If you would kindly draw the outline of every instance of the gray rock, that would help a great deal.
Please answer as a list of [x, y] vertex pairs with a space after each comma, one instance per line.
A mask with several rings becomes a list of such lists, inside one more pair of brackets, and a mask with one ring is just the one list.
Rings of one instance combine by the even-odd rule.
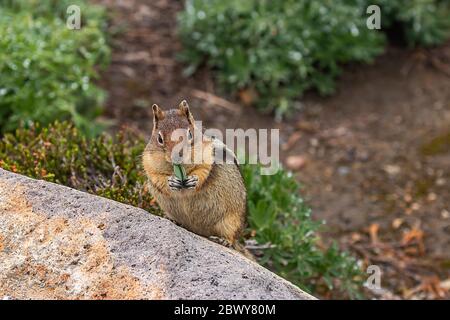
[[0, 169], [0, 297], [13, 297], [17, 299], [315, 299], [287, 281], [233, 251], [185, 230], [164, 219], [154, 216], [143, 210], [52, 183], [32, 179]]

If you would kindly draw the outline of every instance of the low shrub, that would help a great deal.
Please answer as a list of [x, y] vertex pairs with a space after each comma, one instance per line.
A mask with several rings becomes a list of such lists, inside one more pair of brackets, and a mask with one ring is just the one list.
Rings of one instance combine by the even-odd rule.
[[[92, 121], [101, 111], [100, 107], [105, 95], [93, 82], [97, 75], [96, 67], [108, 62], [109, 51], [103, 30], [105, 19], [103, 10], [99, 7], [88, 5], [83, 1], [50, 1], [7, 0], [0, 2], [0, 76], [0, 133], [14, 130], [21, 124], [28, 125], [35, 121], [45, 124], [50, 123], [57, 119], [70, 119], [86, 133], [95, 134], [101, 130], [100, 126]], [[66, 27], [66, 10], [70, 3], [80, 5], [83, 19], [81, 30], [71, 30]]]
[[324, 94], [331, 93], [334, 88], [334, 80], [341, 70], [341, 64], [356, 61], [368, 62], [383, 50], [383, 40], [379, 33], [367, 29], [365, 20], [362, 16], [362, 8], [349, 4], [344, 0], [332, 1], [284, 0], [280, 1], [258, 0], [241, 1], [237, 0], [224, 1], [218, 0], [187, 0], [185, 10], [179, 15], [179, 32], [184, 48], [180, 58], [189, 65], [187, 72], [192, 73], [204, 62], [215, 71], [219, 82], [229, 91], [252, 90], [258, 94], [257, 105], [264, 110], [274, 110], [280, 115], [292, 108], [294, 98], [299, 97], [305, 90], [315, 89]]
[[[306, 90], [313, 89], [324, 95], [333, 92], [335, 79], [340, 74], [342, 65], [352, 62], [368, 62], [384, 51], [385, 37], [384, 31], [394, 31], [401, 34], [408, 45], [435, 45], [448, 39], [450, 27], [449, 11], [449, 0], [321, 0], [317, 1], [299, 0], [287, 0], [273, 1], [265, 0], [231, 1], [213, 0], [187, 0], [185, 9], [179, 16], [179, 33], [184, 48], [179, 58], [187, 64], [186, 74], [193, 74], [203, 63], [214, 71], [219, 83], [225, 90], [234, 94], [238, 93], [248, 101], [253, 101], [262, 110], [274, 111], [279, 116], [294, 108], [294, 99], [300, 97]], [[365, 11], [370, 4], [377, 4], [381, 7], [382, 17], [381, 22], [382, 32], [367, 29], [366, 23], [369, 16]]]
[[[0, 167], [32, 177], [58, 183], [145, 209], [151, 213], [160, 215], [160, 211], [146, 190], [145, 185], [146, 178], [142, 170], [140, 156], [145, 146], [144, 139], [126, 130], [120, 132], [113, 138], [104, 134], [92, 139], [86, 138], [70, 123], [56, 123], [48, 127], [33, 126], [29, 129], [19, 129], [13, 134], [7, 133], [0, 142]], [[321, 248], [317, 232], [322, 223], [311, 221], [310, 211], [298, 194], [298, 184], [290, 174], [282, 170], [273, 176], [260, 176], [258, 167], [247, 165], [242, 168], [248, 190], [249, 226], [245, 237], [256, 240], [259, 245], [267, 245], [267, 249], [263, 249], [260, 262], [275, 272], [297, 284], [303, 288], [316, 294], [324, 294], [332, 289], [334, 293], [341, 292], [346, 296], [355, 297], [359, 293], [361, 273], [354, 259], [334, 245], [329, 248]]]
[[144, 143], [141, 138], [129, 131], [121, 131], [113, 138], [105, 134], [100, 135], [93, 139], [89, 139], [71, 124], [57, 122], [50, 126], [42, 128], [38, 125], [31, 125], [29, 129], [17, 129], [14, 134], [9, 133], [5, 134], [0, 143], [0, 167], [35, 178], [42, 179], [85, 191], [138, 207], [145, 208], [154, 214], [159, 212], [153, 204], [152, 196], [145, 192], [145, 182], [146, 178], [141, 169], [141, 155], [144, 148]]
[[290, 173], [280, 169], [275, 175], [260, 175], [258, 167], [247, 165], [242, 168], [248, 192], [248, 208], [250, 233], [259, 244], [266, 247], [259, 262], [308, 291], [323, 294], [328, 291], [351, 297], [360, 297], [362, 282], [362, 273], [354, 258], [347, 253], [339, 250], [335, 243], [328, 248], [321, 248], [318, 233], [323, 223], [311, 220], [311, 211], [299, 195], [299, 184]]
[[396, 33], [405, 44], [409, 46], [432, 46], [442, 43], [450, 38], [450, 2], [446, 0], [360, 0], [360, 6], [368, 6], [374, 4], [380, 7], [382, 15], [382, 30], [388, 30]]

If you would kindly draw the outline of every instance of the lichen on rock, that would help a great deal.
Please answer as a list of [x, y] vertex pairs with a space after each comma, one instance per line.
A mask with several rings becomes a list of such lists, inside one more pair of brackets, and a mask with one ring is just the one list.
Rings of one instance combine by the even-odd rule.
[[189, 232], [160, 217], [153, 216], [143, 210], [48, 182], [35, 180], [0, 169], [0, 298], [9, 299], [309, 299], [313, 298], [290, 283], [237, 253]]

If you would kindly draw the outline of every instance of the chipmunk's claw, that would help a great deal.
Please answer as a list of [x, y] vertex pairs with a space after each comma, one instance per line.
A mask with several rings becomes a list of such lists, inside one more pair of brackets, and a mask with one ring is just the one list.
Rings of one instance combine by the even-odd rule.
[[178, 191], [182, 189], [183, 187], [183, 183], [180, 179], [175, 176], [171, 176], [168, 178], [168, 182], [169, 188], [173, 191]]
[[192, 176], [188, 176], [186, 180], [184, 182], [184, 187], [188, 189], [192, 189], [196, 187], [198, 183], [198, 176], [194, 175]]
[[227, 240], [223, 238], [215, 236], [209, 236], [208, 238], [209, 240], [219, 244], [228, 248], [232, 248], [232, 243]]

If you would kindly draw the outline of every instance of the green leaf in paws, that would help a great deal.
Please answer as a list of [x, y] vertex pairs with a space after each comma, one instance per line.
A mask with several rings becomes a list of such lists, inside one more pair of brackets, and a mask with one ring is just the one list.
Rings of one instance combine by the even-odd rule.
[[186, 172], [183, 166], [179, 164], [174, 164], [173, 166], [174, 170], [174, 173], [176, 177], [182, 181], [185, 181], [186, 179]]

